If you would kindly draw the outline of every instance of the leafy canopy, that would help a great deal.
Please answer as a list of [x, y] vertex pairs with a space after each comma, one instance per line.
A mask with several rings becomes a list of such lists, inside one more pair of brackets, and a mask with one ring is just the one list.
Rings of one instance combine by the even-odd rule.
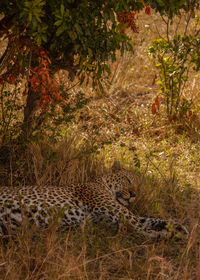
[[119, 14], [123, 11], [140, 10], [143, 6], [142, 1], [118, 1], [112, 0], [106, 1], [100, 0], [96, 1], [80, 0], [52, 0], [48, 1], [44, 0], [12, 0], [8, 2], [6, 1], [0, 4], [0, 9], [4, 15], [4, 26], [8, 24], [12, 33], [19, 37], [23, 35], [28, 37], [35, 44], [39, 46], [42, 45], [49, 53], [49, 55], [55, 69], [69, 69], [73, 64], [74, 55], [77, 55], [76, 64], [78, 68], [87, 72], [91, 72], [95, 71], [98, 79], [104, 71], [110, 72], [108, 67], [103, 63], [110, 59], [115, 60], [115, 54], [116, 50], [121, 49], [122, 51], [131, 49], [131, 46], [126, 35], [122, 32], [123, 26], [117, 21], [115, 13]]
[[[64, 0], [13, 0], [9, 1], [1, 1], [0, 9], [5, 17], [0, 22], [0, 35], [7, 33], [15, 35], [19, 38], [23, 36], [29, 39], [33, 45], [42, 46], [48, 51], [50, 59], [55, 70], [62, 69], [67, 69], [71, 73], [76, 70], [84, 71], [88, 74], [92, 73], [93, 77], [99, 79], [103, 73], [109, 73], [109, 69], [106, 63], [110, 58], [113, 62], [116, 58], [116, 50], [120, 49], [122, 54], [126, 50], [132, 50], [131, 45], [127, 36], [123, 31], [127, 24], [118, 22], [116, 15], [120, 15], [124, 11], [128, 13], [132, 11], [138, 11], [150, 3], [154, 7], [163, 12], [168, 11], [170, 6], [172, 11], [176, 11], [176, 8], [180, 9], [187, 1], [183, 0], [179, 1], [174, 1], [155, 0], [151, 1], [135, 0], [123, 0], [119, 1], [113, 0]], [[74, 56], [76, 59], [74, 63]]]

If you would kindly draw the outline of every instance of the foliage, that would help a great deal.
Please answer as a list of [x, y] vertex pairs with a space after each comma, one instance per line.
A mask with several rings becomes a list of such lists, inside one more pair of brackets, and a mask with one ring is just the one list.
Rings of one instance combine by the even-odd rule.
[[190, 46], [185, 44], [186, 38], [180, 38], [180, 36], [173, 39], [172, 43], [165, 39], [160, 39], [154, 40], [152, 45], [149, 49], [149, 54], [152, 54], [154, 58], [157, 62], [156, 66], [159, 72], [160, 81], [157, 82], [160, 86], [161, 89], [157, 92], [163, 95], [165, 99], [167, 108], [167, 114], [168, 118], [172, 119], [177, 116], [178, 112], [180, 108], [182, 88], [184, 87], [184, 85], [188, 78], [188, 70], [187, 72], [189, 66], [187, 58]]
[[[37, 48], [34, 52], [35, 56], [36, 54], [37, 56], [35, 60], [37, 61], [38, 59], [38, 65], [34, 67], [31, 71], [31, 76], [28, 81], [30, 84], [31, 89], [36, 93], [41, 91], [40, 105], [43, 110], [46, 104], [51, 104], [53, 101], [52, 93], [57, 100], [62, 100], [62, 99], [59, 92], [59, 87], [57, 81], [50, 76], [50, 70], [49, 65], [50, 67], [51, 62], [46, 53], [42, 48]], [[24, 93], [25, 95], [26, 93], [26, 89]]]
[[[150, 8], [149, 3], [161, 12], [165, 11], [168, 12], [168, 6], [170, 6], [171, 11], [180, 9], [186, 1], [181, 1], [182, 5], [174, 5], [174, 1], [170, 5], [157, 5], [163, 1], [146, 1], [124, 0], [119, 2], [113, 1], [91, 1], [85, 0], [80, 2], [75, 0], [61, 1], [30, 0], [32, 1], [12, 0], [9, 4], [5, 2], [0, 4], [0, 9], [4, 15], [3, 19], [0, 22], [0, 32], [1, 36], [6, 35], [9, 41], [7, 51], [11, 54], [9, 51], [14, 40], [15, 49], [21, 43], [21, 53], [16, 54], [20, 57], [18, 64], [26, 71], [27, 67], [31, 67], [32, 52], [36, 46], [42, 46], [44, 50], [48, 51], [49, 58], [52, 63], [51, 67], [56, 71], [59, 69], [67, 69], [73, 79], [77, 71], [84, 72], [82, 83], [86, 74], [92, 77], [94, 84], [102, 88], [100, 80], [103, 74], [109, 75], [110, 71], [107, 62], [110, 58], [113, 62], [116, 58], [116, 51], [121, 49], [121, 54], [127, 50], [133, 50], [128, 37], [123, 31], [128, 25], [135, 33], [137, 30], [135, 23], [135, 13], [141, 9], [146, 5], [146, 13], [150, 13]], [[12, 54], [6, 62], [13, 60], [16, 55]], [[6, 64], [1, 61], [0, 60], [2, 69]], [[22, 56], [22, 51], [26, 51], [26, 55]]]
[[[159, 72], [159, 76], [160, 80], [157, 82], [160, 86], [160, 90], [158, 92], [159, 95], [163, 96], [166, 104], [166, 109], [167, 115], [170, 120], [180, 117], [186, 116], [190, 110], [192, 105], [192, 101], [185, 98], [183, 94], [185, 86], [188, 80], [189, 73], [192, 66], [194, 70], [198, 71], [200, 67], [199, 44], [200, 37], [199, 34], [199, 25], [197, 22], [195, 30], [192, 34], [187, 35], [187, 30], [189, 22], [191, 19], [194, 8], [198, 5], [198, 1], [194, 1], [193, 6], [190, 7], [187, 12], [188, 17], [188, 21], [186, 22], [184, 31], [180, 34], [175, 33], [172, 37], [169, 35], [170, 21], [165, 21], [167, 26], [166, 37], [162, 38], [155, 39], [152, 44], [148, 49], [148, 53], [154, 60], [156, 67]], [[156, 113], [159, 108], [159, 98], [157, 98], [152, 106], [152, 113]]]
[[162, 15], [166, 15], [170, 18], [171, 18], [175, 15], [180, 15], [180, 12], [181, 10], [188, 11], [188, 8], [194, 11], [195, 8], [199, 9], [199, 5], [198, 1], [194, 0], [154, 0], [149, 0], [148, 2], [151, 6], [153, 8], [157, 10]]
[[[124, 27], [116, 18], [115, 13], [119, 14], [124, 11], [129, 12], [133, 10], [136, 11], [143, 7], [142, 2], [134, 1], [91, 1], [85, 0], [80, 2], [71, 0], [65, 1], [51, 1], [39, 0], [25, 1], [13, 0], [10, 4], [4, 3], [0, 4], [0, 10], [4, 13], [3, 24], [9, 26], [12, 34], [21, 40], [25, 37], [31, 42], [32, 46], [30, 47], [30, 42], [24, 43], [24, 47], [29, 49], [35, 45], [41, 46], [49, 52], [49, 57], [53, 64], [52, 67], [55, 71], [59, 69], [73, 69], [73, 67], [88, 74], [95, 73], [95, 77], [99, 79], [103, 73], [109, 73], [109, 70], [105, 63], [110, 59], [115, 61], [116, 57], [116, 50], [120, 49], [125, 50], [131, 50], [131, 46], [126, 35], [121, 31]], [[1, 33], [6, 34], [7, 30], [3, 29]], [[78, 56], [74, 62], [74, 55]]]
[[[80, 2], [75, 0], [61, 1], [57, 1], [33, 0], [29, 1], [14, 0], [8, 3], [0, 3], [0, 9], [3, 16], [0, 21], [0, 36], [8, 41], [6, 48], [0, 60], [0, 83], [8, 82], [17, 85], [19, 79], [26, 79], [26, 87], [23, 94], [27, 96], [24, 111], [24, 121], [22, 127], [22, 136], [28, 139], [48, 115], [44, 116], [44, 111], [56, 104], [60, 102], [61, 107], [68, 102], [66, 93], [61, 96], [61, 92], [58, 83], [54, 78], [54, 73], [61, 69], [68, 70], [70, 78], [73, 80], [78, 71], [82, 84], [87, 76], [87, 84], [92, 78], [93, 86], [97, 86], [103, 91], [102, 81], [100, 80], [110, 74], [110, 70], [107, 64], [108, 60], [116, 60], [116, 51], [121, 49], [121, 54], [127, 50], [132, 50], [130, 40], [123, 30], [127, 27], [126, 20], [133, 31], [136, 31], [134, 14], [129, 13], [133, 10], [138, 11], [143, 7], [144, 3], [136, 1], [91, 1], [85, 0]], [[38, 109], [38, 100], [43, 112], [36, 116]], [[122, 19], [119, 15], [125, 12]], [[82, 99], [77, 102], [83, 104]], [[66, 108], [69, 104], [65, 107], [64, 111], [66, 114]], [[116, 14], [120, 17], [117, 19]]]

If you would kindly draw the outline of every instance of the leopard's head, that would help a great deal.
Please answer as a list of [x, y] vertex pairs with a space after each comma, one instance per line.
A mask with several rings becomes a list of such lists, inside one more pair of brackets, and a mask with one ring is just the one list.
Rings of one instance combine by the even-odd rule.
[[136, 188], [135, 183], [135, 175], [130, 171], [120, 167], [120, 163], [117, 161], [115, 161], [112, 167], [112, 172], [104, 175], [102, 179], [104, 184], [110, 189], [115, 199], [121, 204], [125, 206], [129, 206], [135, 199], [136, 194], [135, 193]]

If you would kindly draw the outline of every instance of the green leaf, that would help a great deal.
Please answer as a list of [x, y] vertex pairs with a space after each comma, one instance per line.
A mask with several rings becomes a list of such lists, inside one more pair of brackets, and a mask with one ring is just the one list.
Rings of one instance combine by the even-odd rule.
[[54, 24], [54, 25], [59, 26], [62, 24], [62, 20], [57, 20]]
[[60, 11], [63, 18], [64, 15], [64, 9], [65, 9], [63, 4], [61, 4], [60, 9]]
[[70, 13], [69, 14], [69, 9], [66, 9], [65, 12], [64, 17], [66, 17], [64, 18], [69, 17]]
[[67, 28], [68, 27], [64, 24], [63, 24], [57, 29], [56, 34], [56, 36], [60, 36]]
[[44, 41], [46, 43], [47, 42], [47, 38], [46, 34], [43, 34], [41, 37], [42, 41]]

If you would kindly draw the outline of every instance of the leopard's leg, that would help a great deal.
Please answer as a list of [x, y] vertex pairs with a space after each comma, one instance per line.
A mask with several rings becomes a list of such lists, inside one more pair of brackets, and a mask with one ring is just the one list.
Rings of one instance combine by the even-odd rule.
[[180, 238], [184, 237], [188, 237], [189, 234], [187, 229], [182, 225], [175, 222], [171, 220], [166, 220], [158, 218], [141, 217], [137, 217], [138, 222], [137, 226], [137, 230], [145, 235], [155, 238], [175, 237]]
[[168, 238], [175, 236], [179, 238], [184, 237], [188, 237], [188, 233], [187, 229], [183, 226], [178, 224], [173, 221], [161, 219], [159, 218], [139, 217], [136, 216], [127, 209], [123, 207], [123, 216], [128, 223], [132, 225], [139, 232], [148, 237], [153, 238]]
[[129, 224], [139, 232], [148, 237], [153, 238], [165, 238], [174, 236], [174, 235], [178, 237], [187, 237], [188, 233], [187, 229], [183, 226], [176, 223], [175, 222], [157, 218], [139, 217], [136, 216], [124, 206], [116, 202], [115, 207], [111, 207], [111, 205], [107, 206], [109, 207], [104, 207], [104, 214], [105, 216], [110, 218], [114, 223], [118, 222], [119, 223], [123, 221], [128, 223]]

